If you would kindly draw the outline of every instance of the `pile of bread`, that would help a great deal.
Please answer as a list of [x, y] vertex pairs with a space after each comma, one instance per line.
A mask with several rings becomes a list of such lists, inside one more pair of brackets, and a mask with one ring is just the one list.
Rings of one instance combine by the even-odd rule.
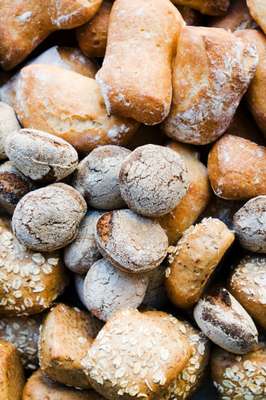
[[[189, 399], [258, 400], [266, 399], [266, 165], [266, 0], [196, 0], [0, 0], [0, 372], [0, 400], [180, 400]], [[214, 393], [197, 397], [207, 379], [212, 382]]]

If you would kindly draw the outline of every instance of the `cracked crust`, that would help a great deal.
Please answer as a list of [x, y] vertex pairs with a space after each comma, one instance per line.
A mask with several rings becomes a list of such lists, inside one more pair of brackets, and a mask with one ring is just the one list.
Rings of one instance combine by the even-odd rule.
[[119, 181], [121, 194], [130, 209], [142, 215], [150, 217], [157, 217], [168, 213], [173, 210], [185, 195], [189, 186], [189, 177], [187, 168], [181, 156], [171, 149], [157, 145], [148, 144], [137, 148], [123, 161], [119, 176]]
[[80, 223], [87, 211], [86, 202], [78, 192], [70, 186], [62, 183], [56, 183], [34, 191], [29, 193], [22, 198], [15, 209], [12, 220], [12, 225], [14, 233], [18, 240], [28, 248], [39, 251], [46, 251], [50, 252], [64, 247], [72, 242], [78, 233], [78, 228]]

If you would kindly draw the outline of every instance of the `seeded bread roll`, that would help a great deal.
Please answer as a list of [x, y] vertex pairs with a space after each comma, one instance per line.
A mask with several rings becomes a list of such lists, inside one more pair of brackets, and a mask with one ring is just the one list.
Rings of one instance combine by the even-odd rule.
[[69, 307], [63, 304], [59, 304], [51, 310], [45, 319], [40, 332], [39, 351], [40, 366], [42, 371], [50, 378], [58, 382], [71, 386], [82, 388], [89, 388], [90, 385], [81, 365], [81, 361], [85, 356], [93, 341], [94, 331], [93, 325], [89, 314], [81, 311], [79, 309]]
[[90, 269], [91, 265], [99, 259], [101, 255], [98, 249], [95, 238], [95, 231], [97, 222], [100, 216], [103, 215], [103, 212], [95, 211], [89, 211], [84, 218], [81, 223], [79, 227], [77, 236], [75, 240], [68, 246], [64, 250], [64, 261], [66, 266], [72, 271], [78, 274], [85, 274]]
[[122, 162], [131, 152], [127, 149], [119, 146], [109, 145], [101, 146], [95, 149], [86, 157], [81, 161], [72, 180], [72, 186], [81, 193], [87, 202], [88, 205], [97, 209], [102, 209], [111, 210], [124, 207], [125, 203], [121, 196], [119, 185], [119, 174]]
[[[17, 86], [16, 99], [16, 111], [21, 122], [24, 128], [32, 128], [42, 130], [63, 138], [70, 143], [79, 151], [87, 153], [100, 145], [107, 144], [122, 144], [127, 142], [137, 129], [139, 124], [135, 121], [114, 116], [108, 117], [98, 85], [95, 80], [84, 76], [75, 72], [66, 70], [56, 66], [48, 65], [30, 65], [21, 70]], [[70, 83], [75, 81], [75, 86]]]
[[186, 165], [188, 173], [189, 186], [187, 192], [178, 204], [170, 213], [158, 218], [158, 221], [166, 232], [169, 240], [169, 243], [174, 245], [181, 236], [183, 232], [195, 222], [206, 207], [210, 199], [210, 186], [208, 180], [207, 170], [203, 163], [199, 160], [199, 154], [189, 146], [179, 143], [169, 142], [168, 147], [177, 152], [183, 159]]
[[233, 232], [229, 230], [223, 222], [214, 218], [209, 218], [203, 220], [198, 224], [189, 228], [178, 242], [176, 247], [172, 249], [172, 253], [169, 258], [169, 266], [166, 271], [166, 279], [165, 283], [168, 295], [171, 301], [177, 306], [181, 308], [189, 308], [196, 304], [203, 292], [213, 272], [234, 240], [234, 236]]
[[51, 33], [60, 29], [72, 29], [85, 23], [95, 15], [101, 4], [102, 0], [83, 1], [75, 0], [62, 0], [59, 2], [56, 0], [50, 0], [43, 2], [32, 0], [20, 0], [10, 3], [10, 0], [2, 0], [0, 6], [0, 35], [1, 39], [0, 54], [0, 66], [7, 70], [11, 69], [21, 62]]
[[184, 6], [188, 6], [196, 9], [200, 11], [201, 13], [209, 15], [221, 15], [225, 14], [228, 9], [230, 2], [229, 0], [171, 0], [174, 4]]
[[257, 23], [264, 32], [266, 35], [266, 5], [264, 1], [265, 0], [247, 0], [247, 5], [252, 16]]
[[34, 183], [28, 178], [21, 173], [9, 160], [0, 165], [0, 204], [3, 209], [10, 214], [12, 214], [17, 204], [22, 197], [29, 192], [35, 189]]
[[104, 400], [102, 396], [91, 390], [90, 391], [84, 390], [79, 390], [61, 385], [51, 380], [43, 374], [42, 374], [41, 370], [38, 370], [29, 378], [24, 388], [22, 400]]
[[8, 317], [0, 319], [0, 339], [5, 340], [13, 344], [17, 349], [21, 358], [22, 363], [25, 368], [31, 370], [37, 369], [38, 365], [38, 347], [39, 331], [42, 319], [42, 316], [37, 316], [31, 317]]
[[20, 126], [17, 119], [14, 111], [12, 107], [11, 107], [7, 104], [3, 102], [0, 102], [0, 160], [3, 160], [7, 158], [4, 147], [5, 141], [8, 136], [20, 129]]
[[112, 2], [108, 0], [104, 0], [100, 8], [95, 16], [87, 23], [76, 30], [76, 35], [78, 42], [79, 47], [84, 54], [89, 57], [104, 57], [106, 48], [108, 28], [110, 15], [112, 6]]
[[244, 354], [255, 349], [258, 343], [258, 334], [257, 329], [253, 321], [249, 315], [236, 299], [224, 288], [216, 288], [202, 298], [197, 304], [194, 310], [194, 317], [198, 325], [204, 334], [217, 345], [230, 352], [237, 354]]
[[87, 210], [86, 203], [82, 196], [74, 189], [70, 186], [62, 183], [56, 183], [29, 193], [22, 198], [17, 205], [12, 218], [12, 225], [13, 231], [18, 240], [27, 247], [34, 250], [50, 252], [64, 247], [73, 241], [77, 235], [79, 224], [85, 215]]
[[131, 273], [143, 273], [152, 270], [161, 264], [167, 253], [168, 244], [168, 240], [164, 231], [158, 223], [149, 219], [140, 216], [129, 210], [118, 210], [106, 213], [99, 218], [96, 227], [96, 241], [102, 255], [108, 259], [112, 264], [123, 271]]
[[172, 95], [171, 74], [171, 65], [175, 52], [180, 29], [184, 26], [184, 22], [178, 10], [167, 0], [137, 0], [133, 1], [123, 0], [116, 0], [112, 8], [109, 24], [106, 53], [102, 67], [96, 75], [96, 79], [100, 86], [108, 114], [115, 114], [131, 118], [148, 125], [159, 124], [169, 113]]
[[266, 352], [266, 347], [265, 343], [260, 343], [259, 348], [245, 355], [239, 356], [218, 348], [213, 351], [211, 361], [211, 366], [212, 376], [214, 384], [217, 389], [221, 399], [236, 400], [241, 399], [263, 400], [265, 397], [265, 389], [266, 383], [265, 374]]
[[22, 393], [24, 384], [24, 375], [22, 365], [17, 351], [15, 347], [11, 343], [1, 340], [0, 341], [0, 400], [21, 400]]
[[231, 4], [227, 14], [223, 16], [215, 18], [211, 21], [210, 26], [218, 28], [223, 28], [232, 31], [236, 31], [245, 29], [256, 28], [257, 24], [253, 19], [250, 14], [247, 5], [246, 0], [234, 0]]
[[233, 271], [229, 281], [228, 288], [233, 295], [255, 320], [266, 330], [266, 278], [265, 280], [266, 272], [266, 256], [252, 255], [243, 258], [238, 264]]
[[126, 308], [138, 308], [143, 301], [149, 280], [147, 274], [145, 275], [129, 274], [114, 267], [105, 259], [101, 259], [93, 264], [87, 274], [84, 282], [83, 291], [83, 299], [88, 310], [94, 315], [101, 320], [106, 321], [117, 311]]
[[243, 138], [230, 135], [225, 135], [216, 142], [209, 153], [208, 160], [208, 172], [211, 185], [216, 195], [224, 199], [239, 200], [248, 199], [260, 195], [266, 194], [266, 182], [265, 178], [266, 170], [266, 148]]
[[147, 313], [140, 313], [135, 310], [125, 310], [115, 313], [102, 329], [96, 338], [83, 361], [83, 365], [87, 372], [92, 385], [96, 390], [110, 400], [128, 400], [135, 398], [155, 400], [160, 399], [165, 390], [185, 366], [191, 353], [189, 342], [179, 328], [178, 320], [168, 314], [159, 312]]
[[53, 182], [64, 179], [74, 171], [78, 165], [78, 155], [76, 151], [69, 143], [46, 132], [33, 129], [21, 129], [6, 139], [5, 144], [5, 151], [9, 159], [15, 166], [19, 170], [26, 176], [34, 181]]
[[144, 216], [153, 217], [157, 217], [168, 213], [173, 210], [185, 195], [189, 187], [189, 176], [187, 168], [182, 157], [170, 148], [149, 144], [136, 148], [122, 163], [119, 175], [119, 182], [121, 194], [130, 209]]
[[173, 139], [181, 142], [202, 145], [213, 142], [225, 132], [231, 121], [243, 95], [255, 73], [258, 62], [258, 55], [255, 46], [245, 42], [231, 32], [216, 28], [196, 27], [187, 26], [181, 31], [173, 73], [173, 99], [170, 113], [163, 125], [164, 132]]
[[15, 315], [29, 315], [38, 313], [51, 306], [51, 305], [58, 295], [62, 293], [68, 281], [63, 265], [57, 253], [45, 254], [37, 253], [27, 250], [17, 241], [12, 232], [8, 220], [1, 218], [0, 223], [0, 259], [1, 269], [0, 274], [0, 315], [14, 316]]

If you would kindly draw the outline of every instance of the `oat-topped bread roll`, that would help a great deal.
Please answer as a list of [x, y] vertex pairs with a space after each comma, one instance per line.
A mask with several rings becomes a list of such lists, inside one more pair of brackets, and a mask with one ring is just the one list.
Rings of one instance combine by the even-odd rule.
[[173, 100], [170, 113], [163, 125], [163, 130], [169, 137], [182, 142], [203, 145], [214, 141], [225, 132], [230, 123], [242, 97], [246, 91], [250, 82], [254, 75], [258, 61], [258, 57], [255, 46], [245, 42], [231, 32], [216, 28], [196, 27], [185, 27], [181, 32], [173, 72]]
[[17, 349], [21, 358], [22, 363], [25, 368], [30, 370], [34, 370], [38, 368], [38, 343], [40, 326], [42, 321], [42, 316], [36, 315], [38, 316], [16, 317], [10, 317], [0, 318], [0, 339], [8, 341], [14, 345]]
[[230, 0], [171, 0], [174, 4], [184, 6], [188, 6], [196, 9], [200, 11], [201, 13], [209, 15], [218, 15], [225, 14], [230, 4]]
[[178, 374], [185, 366], [191, 354], [191, 347], [185, 335], [181, 332], [178, 320], [168, 314], [160, 312], [142, 313], [135, 310], [123, 310], [115, 314], [104, 326], [96, 338], [83, 361], [83, 365], [87, 372], [92, 385], [96, 390], [110, 400], [119, 400], [142, 399], [157, 400], [161, 399], [165, 391]]
[[100, 145], [107, 144], [122, 144], [127, 142], [138, 126], [137, 122], [127, 119], [114, 116], [108, 117], [98, 85], [95, 80], [84, 76], [75, 72], [66, 70], [56, 66], [38, 64], [27, 66], [21, 70], [17, 87], [15, 108], [21, 123], [26, 128], [33, 128], [46, 131], [62, 138], [69, 142], [79, 151], [88, 152]]
[[210, 26], [218, 28], [223, 28], [231, 31], [235, 31], [252, 28], [255, 28], [257, 25], [251, 16], [248, 9], [246, 0], [233, 0], [227, 14], [224, 16], [213, 18], [210, 23]]
[[17, 119], [14, 111], [12, 107], [5, 103], [1, 101], [0, 104], [0, 160], [3, 160], [7, 158], [4, 147], [5, 141], [8, 136], [13, 134], [13, 132], [15, 132], [20, 129], [20, 126]]
[[0, 400], [21, 400], [22, 393], [24, 384], [24, 375], [22, 365], [17, 351], [14, 345], [10, 343], [0, 339]]
[[14, 67], [22, 61], [51, 33], [60, 29], [71, 29], [83, 24], [94, 16], [101, 4], [102, 0], [86, 0], [82, 1], [78, 0], [48, 0], [44, 2], [40, 0], [20, 0], [10, 3], [10, 0], [2, 0], [0, 6], [0, 66], [5, 69], [10, 69]]
[[51, 305], [58, 295], [62, 293], [68, 281], [63, 265], [58, 253], [43, 254], [35, 252], [29, 251], [17, 241], [10, 227], [9, 221], [1, 217], [0, 224], [0, 262], [1, 266], [0, 271], [0, 315], [14, 316], [15, 315], [29, 315], [38, 313], [51, 306]]
[[109, 25], [107, 47], [103, 65], [97, 74], [96, 79], [100, 86], [108, 113], [132, 118], [138, 121], [149, 125], [158, 124], [168, 115], [170, 108], [172, 93], [171, 63], [175, 52], [180, 29], [184, 26], [184, 22], [178, 10], [173, 6], [169, 0], [116, 0], [112, 8]]
[[94, 335], [94, 325], [90, 315], [78, 309], [67, 306], [63, 304], [59, 304], [51, 310], [43, 322], [40, 334], [39, 347], [39, 357], [41, 370], [49, 377], [54, 380], [70, 386], [89, 389], [90, 385], [81, 365], [81, 361], [89, 349], [93, 341]]
[[254, 19], [258, 24], [262, 30], [266, 33], [266, 4], [264, 0], [247, 0], [247, 5], [251, 14]]
[[106, 48], [107, 41], [107, 37], [110, 15], [112, 6], [112, 2], [108, 0], [104, 0], [100, 8], [97, 13], [89, 22], [82, 26], [77, 29], [76, 34], [78, 42], [79, 47], [84, 54], [89, 57], [104, 57]]
[[104, 400], [103, 397], [98, 394], [92, 390], [80, 390], [68, 387], [60, 384], [51, 380], [41, 372], [41, 370], [34, 372], [28, 380], [24, 388], [22, 400]]
[[219, 394], [219, 398], [229, 400], [265, 400], [265, 395], [266, 379], [265, 375], [266, 353], [266, 347], [265, 343], [260, 343], [257, 349], [245, 355], [239, 356], [218, 348], [216, 348], [212, 354], [211, 363], [211, 371], [214, 384], [217, 389]]
[[266, 273], [266, 255], [251, 255], [243, 257], [234, 269], [229, 280], [228, 288], [233, 295], [243, 306], [256, 321], [266, 330], [266, 281], [265, 277]]
[[200, 223], [187, 229], [177, 244], [177, 246], [172, 248], [172, 253], [169, 257], [169, 266], [166, 271], [166, 279], [165, 283], [168, 295], [171, 301], [177, 306], [181, 308], [188, 308], [193, 306], [198, 301], [204, 290], [212, 274], [226, 252], [234, 240], [234, 235], [221, 220], [213, 218], [202, 219]]

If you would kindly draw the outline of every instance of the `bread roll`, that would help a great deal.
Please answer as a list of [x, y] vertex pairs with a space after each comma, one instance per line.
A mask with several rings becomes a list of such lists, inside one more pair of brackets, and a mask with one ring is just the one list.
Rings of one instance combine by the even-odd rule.
[[266, 4], [264, 0], [247, 0], [247, 5], [251, 14], [254, 19], [258, 24], [262, 30], [266, 33]]
[[170, 113], [163, 125], [163, 130], [169, 137], [182, 142], [203, 145], [214, 141], [225, 132], [230, 123], [242, 97], [246, 91], [250, 82], [254, 75], [258, 61], [258, 57], [255, 46], [244, 42], [232, 33], [219, 28], [193, 27], [185, 27], [180, 34], [173, 74], [173, 100]]
[[107, 47], [103, 65], [97, 74], [96, 79], [100, 86], [108, 114], [117, 114], [125, 117], [129, 117], [148, 125], [158, 124], [169, 114], [172, 94], [171, 79], [171, 63], [175, 52], [180, 29], [184, 26], [184, 21], [175, 7], [167, 0], [137, 0], [133, 1], [123, 0], [117, 0], [113, 5], [109, 23]]
[[14, 67], [21, 62], [51, 33], [60, 29], [71, 29], [83, 24], [94, 16], [101, 4], [102, 0], [86, 0], [81, 2], [78, 0], [62, 0], [59, 2], [56, 0], [50, 0], [43, 2], [32, 0], [20, 0], [10, 3], [10, 0], [2, 0], [0, 6], [0, 36], [1, 40], [0, 51], [0, 66], [4, 69], [8, 70]]
[[224, 16], [218, 17], [211, 20], [210, 26], [218, 28], [223, 28], [232, 31], [236, 31], [246, 29], [255, 28], [257, 25], [251, 16], [249, 12], [247, 5], [246, 0], [233, 0], [227, 14]]
[[3, 160], [7, 158], [4, 147], [5, 141], [8, 136], [13, 134], [13, 132], [15, 132], [20, 129], [20, 126], [17, 119], [14, 111], [12, 107], [7, 104], [3, 102], [0, 102], [0, 160]]
[[19, 118], [24, 128], [32, 128], [46, 131], [62, 138], [71, 143], [77, 150], [85, 153], [90, 151], [99, 145], [108, 144], [124, 144], [136, 130], [139, 125], [134, 121], [113, 116], [108, 117], [97, 83], [92, 79], [73, 72], [55, 66], [47, 65], [32, 65], [22, 69], [17, 86], [16, 103], [16, 110]]
[[230, 0], [171, 0], [173, 3], [179, 6], [188, 6], [196, 9], [200, 11], [201, 13], [209, 15], [218, 15], [225, 14], [230, 4]]

